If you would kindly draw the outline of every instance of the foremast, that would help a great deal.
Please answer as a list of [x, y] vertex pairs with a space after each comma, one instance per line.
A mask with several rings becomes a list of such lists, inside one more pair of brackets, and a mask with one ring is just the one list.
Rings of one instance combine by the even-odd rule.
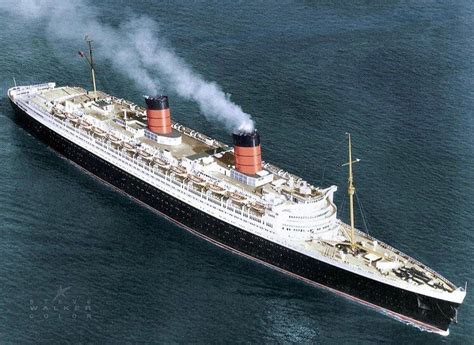
[[350, 209], [350, 217], [351, 231], [350, 235], [351, 247], [354, 248], [356, 244], [355, 241], [355, 228], [354, 211], [354, 207], [353, 202], [355, 191], [355, 187], [353, 183], [353, 171], [352, 167], [353, 163], [358, 163], [360, 159], [352, 160], [352, 153], [351, 134], [347, 132], [348, 138], [348, 163], [344, 164], [349, 166], [348, 188], [348, 192]]

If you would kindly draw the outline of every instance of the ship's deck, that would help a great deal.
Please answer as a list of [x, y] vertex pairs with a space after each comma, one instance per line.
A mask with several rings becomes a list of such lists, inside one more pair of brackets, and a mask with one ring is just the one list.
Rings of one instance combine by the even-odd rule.
[[[97, 92], [97, 99], [101, 99], [110, 100], [112, 108], [107, 112], [100, 112], [96, 106], [91, 106], [94, 101], [93, 93], [89, 93], [84, 89], [77, 87], [62, 87], [44, 91], [39, 95], [36, 96], [31, 100], [40, 107], [45, 108], [45, 103], [61, 100], [67, 100], [72, 103], [79, 105], [84, 114], [92, 117], [126, 136], [133, 138], [133, 134], [121, 126], [113, 122], [113, 119], [123, 119], [125, 113], [128, 120], [134, 120], [141, 124], [146, 129], [146, 120], [145, 109], [138, 107], [134, 107], [131, 103], [114, 98], [100, 91]], [[182, 135], [182, 144], [176, 145], [168, 145], [162, 144], [144, 137], [137, 138], [139, 141], [157, 149], [168, 150], [175, 158], [179, 159], [208, 151], [217, 147], [214, 145], [209, 145], [200, 140], [188, 135]], [[133, 127], [134, 123], [129, 126]]]
[[[232, 151], [231, 147], [207, 137], [200, 133], [180, 125], [173, 128], [173, 134], [181, 135], [182, 141], [179, 145], [168, 145], [160, 143], [143, 136], [136, 137], [132, 132], [116, 122], [126, 120], [129, 127], [137, 129], [146, 127], [146, 113], [145, 109], [127, 101], [113, 97], [97, 90], [96, 98], [93, 93], [79, 87], [72, 87], [66, 86], [43, 90], [30, 100], [38, 106], [46, 110], [48, 104], [59, 103], [63, 105], [72, 104], [77, 108], [73, 111], [90, 117], [102, 124], [102, 129], [106, 131], [112, 131], [120, 134], [135, 145], [141, 143], [153, 150], [169, 152], [175, 159], [179, 160], [184, 158], [207, 157], [212, 157], [214, 162], [219, 166], [226, 168], [234, 165], [234, 154], [225, 154], [226, 151]], [[252, 193], [259, 197], [266, 191], [278, 195], [282, 195], [289, 200], [296, 199], [303, 201], [309, 201], [313, 198], [321, 196], [320, 190], [306, 183], [310, 191], [307, 195], [300, 194], [298, 188], [281, 185], [277, 188], [270, 183], [260, 187], [255, 187], [238, 181], [218, 171], [210, 171], [209, 176], [225, 182], [247, 193]], [[265, 164], [268, 171], [274, 176], [273, 180], [286, 180], [290, 178], [297, 182], [304, 180], [272, 165]]]
[[[310, 250], [314, 250], [327, 257], [337, 262], [349, 264], [352, 267], [356, 267], [366, 272], [377, 276], [381, 275], [385, 278], [397, 282], [403, 281], [413, 286], [427, 287], [441, 291], [453, 292], [456, 288], [453, 284], [437, 273], [407, 255], [402, 253], [397, 250], [359, 230], [355, 230], [355, 246], [353, 249], [349, 240], [335, 241], [329, 241], [317, 240], [305, 242], [304, 246]], [[351, 230], [347, 224], [340, 222], [340, 232], [341, 238], [351, 238], [347, 235]]]

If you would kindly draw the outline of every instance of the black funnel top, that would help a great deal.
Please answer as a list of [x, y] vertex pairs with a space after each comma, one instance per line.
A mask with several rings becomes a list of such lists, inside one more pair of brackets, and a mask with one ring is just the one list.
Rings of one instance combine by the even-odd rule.
[[163, 96], [151, 97], [148, 96], [144, 98], [147, 105], [147, 109], [158, 110], [168, 109], [169, 107], [168, 97], [167, 96]]
[[246, 147], [254, 147], [260, 145], [260, 136], [258, 132], [256, 131], [252, 131], [254, 132], [246, 133], [233, 133], [233, 143], [235, 146]]

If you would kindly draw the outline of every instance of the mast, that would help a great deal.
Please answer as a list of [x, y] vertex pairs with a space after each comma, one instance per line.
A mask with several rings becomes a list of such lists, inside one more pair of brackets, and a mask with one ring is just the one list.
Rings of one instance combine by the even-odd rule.
[[92, 50], [92, 40], [87, 36], [86, 35], [85, 39], [88, 44], [89, 48], [89, 53], [90, 65], [91, 69], [92, 79], [94, 94], [94, 99], [96, 98], [97, 94], [96, 95], [97, 90], [96, 90], [95, 71], [93, 59]]
[[85, 36], [85, 41], [87, 42], [89, 49], [89, 57], [87, 57], [83, 55], [82, 56], [86, 57], [86, 59], [88, 62], [90, 66], [91, 70], [92, 80], [94, 96], [93, 96], [95, 100], [97, 97], [97, 93], [95, 75], [95, 71], [92, 51], [92, 44], [93, 40], [90, 39], [88, 35]]
[[352, 160], [351, 134], [349, 133], [348, 133], [348, 143], [349, 165], [349, 169], [348, 188], [348, 192], [350, 204], [350, 212], [351, 234], [351, 245], [353, 248], [355, 243], [354, 230], [355, 226], [354, 225], [354, 216], [353, 201], [353, 197], [355, 192], [355, 188], [353, 184]]
[[360, 161], [360, 159], [352, 160], [352, 150], [351, 135], [350, 133], [346, 133], [348, 136], [348, 154], [349, 162], [342, 165], [348, 165], [349, 167], [348, 187], [348, 191], [350, 206], [350, 214], [351, 232], [350, 236], [351, 244], [351, 248], [355, 247], [355, 229], [354, 212], [353, 197], [355, 193], [355, 187], [353, 183], [353, 171], [352, 167], [353, 163], [356, 163]]

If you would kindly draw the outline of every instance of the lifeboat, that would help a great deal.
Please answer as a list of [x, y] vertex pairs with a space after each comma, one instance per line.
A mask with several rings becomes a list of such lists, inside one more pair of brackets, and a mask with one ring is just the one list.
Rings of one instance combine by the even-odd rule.
[[80, 120], [78, 117], [73, 116], [69, 117], [68, 115], [68, 118], [72, 123], [76, 125], [79, 124]]
[[124, 143], [123, 146], [126, 151], [130, 153], [135, 153], [137, 152], [136, 148], [128, 143]]
[[201, 186], [205, 185], [205, 181], [201, 178], [194, 175], [189, 175], [188, 177], [190, 181], [197, 185], [199, 185]]
[[121, 142], [122, 141], [118, 138], [110, 134], [109, 133], [108, 138], [113, 144], [120, 144]]
[[138, 151], [138, 154], [141, 155], [139, 156], [145, 160], [150, 161], [154, 160], [153, 159], [153, 155], [152, 155], [147, 152], [143, 150], [139, 150], [141, 151]]
[[222, 195], [226, 193], [226, 190], [223, 188], [217, 185], [213, 184], [209, 184], [208, 187], [212, 192], [217, 194]]
[[230, 192], [232, 193], [229, 193], [229, 196], [232, 201], [239, 203], [246, 203], [244, 202], [248, 199], [246, 197], [240, 194], [234, 192]]
[[265, 213], [265, 206], [261, 204], [257, 203], [253, 203], [255, 204], [250, 204], [249, 207], [256, 212], [261, 214]]
[[187, 176], [187, 172], [185, 168], [177, 166], [173, 166], [171, 169], [175, 174], [181, 177], [185, 177]]
[[108, 134], [103, 130], [99, 128], [95, 127], [93, 129], [93, 133], [101, 137], [104, 137]]
[[170, 164], [169, 163], [158, 158], [154, 158], [154, 160], [153, 161], [160, 167], [164, 169], [168, 169], [170, 166]]
[[80, 126], [85, 129], [88, 130], [90, 130], [92, 128], [92, 124], [88, 123], [87, 121], [83, 120], [82, 122], [81, 120]]
[[55, 110], [54, 115], [57, 117], [61, 119], [65, 119], [66, 117], [66, 116], [63, 112], [57, 111], [56, 112]]

